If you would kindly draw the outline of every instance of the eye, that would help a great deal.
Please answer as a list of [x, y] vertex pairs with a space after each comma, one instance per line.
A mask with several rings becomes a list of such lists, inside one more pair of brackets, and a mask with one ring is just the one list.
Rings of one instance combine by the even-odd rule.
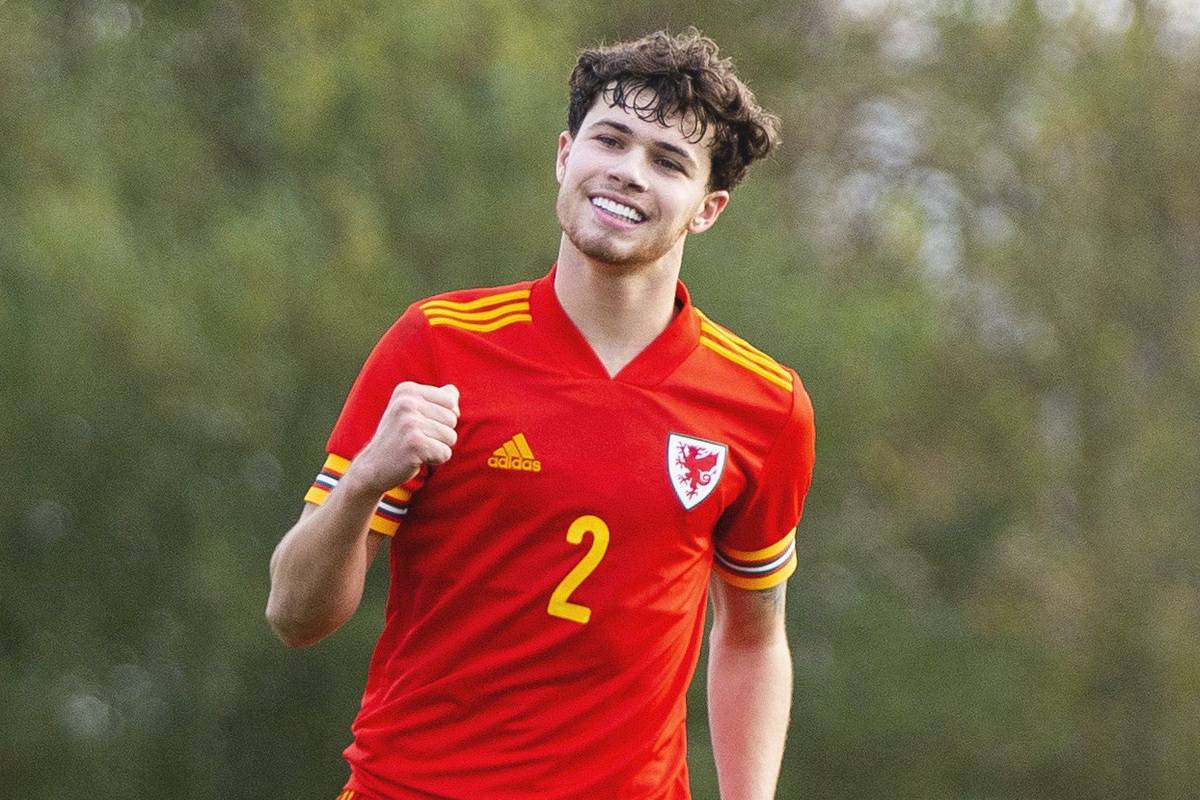
[[606, 147], [614, 147], [619, 146], [620, 142], [613, 137], [601, 134], [594, 138]]
[[672, 160], [664, 158], [658, 159], [658, 163], [669, 170], [676, 171], [681, 173], [685, 172], [684, 168], [678, 163]]

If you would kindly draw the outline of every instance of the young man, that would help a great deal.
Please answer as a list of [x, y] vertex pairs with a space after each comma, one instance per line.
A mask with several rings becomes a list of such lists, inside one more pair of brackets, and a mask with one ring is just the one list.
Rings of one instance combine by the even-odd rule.
[[308, 505], [272, 556], [268, 620], [286, 644], [301, 647], [336, 630], [358, 607], [368, 566], [385, 540], [390, 545], [391, 581], [385, 625], [371, 662], [348, 759], [352, 773], [342, 797], [400, 800], [411, 798], [681, 800], [688, 798], [684, 696], [696, 664], [710, 582], [715, 615], [710, 647], [709, 714], [722, 797], [740, 800], [774, 797], [791, 699], [791, 665], [783, 621], [784, 581], [796, 567], [794, 535], [813, 466], [812, 408], [797, 376], [694, 309], [678, 277], [685, 239], [714, 225], [749, 164], [771, 150], [776, 126], [708, 40], [693, 30], [583, 52], [572, 74], [568, 130], [558, 137], [556, 212], [563, 232], [557, 263], [542, 279], [504, 287], [448, 293], [410, 306], [370, 354], [328, 442], [328, 459], [305, 498]]

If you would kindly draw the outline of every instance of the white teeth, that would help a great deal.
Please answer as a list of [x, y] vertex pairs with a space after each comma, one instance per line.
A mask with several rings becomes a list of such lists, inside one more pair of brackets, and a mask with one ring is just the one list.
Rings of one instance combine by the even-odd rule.
[[639, 212], [632, 208], [603, 197], [595, 197], [590, 200], [594, 205], [613, 214], [626, 218], [633, 222], [640, 222], [645, 218]]

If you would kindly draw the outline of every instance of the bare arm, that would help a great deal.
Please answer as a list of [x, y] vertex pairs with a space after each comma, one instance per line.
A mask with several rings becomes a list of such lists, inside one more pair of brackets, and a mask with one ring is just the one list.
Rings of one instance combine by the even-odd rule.
[[266, 614], [269, 622], [281, 640], [290, 647], [300, 647], [315, 643], [337, 629], [351, 617], [361, 601], [367, 571], [386, 537], [369, 531], [367, 525], [378, 498], [340, 485], [322, 506], [306, 504], [298, 520], [276, 547], [270, 562], [271, 588]]
[[788, 725], [792, 693], [792, 666], [784, 622], [785, 583], [759, 592], [735, 588], [715, 576], [710, 583], [714, 607], [714, 623], [710, 638], [708, 673], [708, 713], [721, 796], [725, 800], [766, 800], [774, 798]]
[[374, 434], [321, 506], [307, 505], [301, 515], [276, 548], [270, 563], [271, 589], [266, 612], [269, 623], [285, 644], [296, 647], [315, 643], [340, 627], [356, 610], [361, 599], [367, 571], [385, 537], [368, 531], [369, 520], [382, 493], [411, 479], [423, 464], [441, 464], [449, 459], [457, 437], [454, 429], [459, 415], [458, 391], [454, 386], [434, 387], [404, 382], [397, 386]]

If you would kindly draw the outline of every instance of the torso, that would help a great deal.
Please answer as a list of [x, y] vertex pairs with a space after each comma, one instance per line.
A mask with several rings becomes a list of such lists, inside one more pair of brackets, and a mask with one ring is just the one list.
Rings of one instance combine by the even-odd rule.
[[[792, 411], [792, 393], [697, 345], [699, 322], [689, 304], [659, 339], [611, 378], [553, 298], [548, 278], [531, 285], [529, 317], [486, 332], [459, 327], [445, 306], [433, 312], [430, 338], [441, 383], [455, 383], [462, 393], [458, 443], [451, 461], [431, 471], [391, 546], [392, 583], [384, 632], [373, 659], [362, 711], [355, 725], [356, 742], [347, 752], [361, 791], [402, 797], [405, 784], [431, 792], [469, 785], [477, 798], [687, 798], [683, 698], [697, 661], [715, 538], [738, 505]], [[488, 314], [487, 294], [457, 298], [471, 319]], [[496, 296], [522, 289], [503, 287]]]

